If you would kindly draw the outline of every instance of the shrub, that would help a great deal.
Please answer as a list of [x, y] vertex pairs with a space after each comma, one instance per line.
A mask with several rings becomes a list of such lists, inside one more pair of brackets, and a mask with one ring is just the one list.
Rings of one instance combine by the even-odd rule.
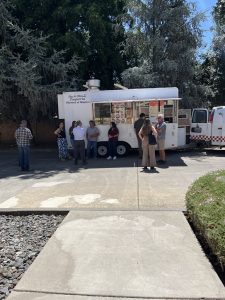
[[186, 195], [186, 202], [187, 206], [188, 214], [194, 226], [205, 239], [207, 241], [208, 245], [212, 251], [216, 256], [222, 268], [225, 269], [225, 169], [220, 171], [212, 172], [200, 178], [192, 184], [188, 191]]

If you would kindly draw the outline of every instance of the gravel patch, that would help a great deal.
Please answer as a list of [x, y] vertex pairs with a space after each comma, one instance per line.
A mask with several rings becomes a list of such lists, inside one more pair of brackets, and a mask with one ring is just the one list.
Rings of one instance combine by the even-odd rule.
[[51, 214], [38, 214], [16, 215], [0, 214], [0, 300], [5, 299], [20, 279], [26, 270], [34, 260], [49, 239], [57, 228], [64, 218], [66, 214], [59, 214], [55, 215]]

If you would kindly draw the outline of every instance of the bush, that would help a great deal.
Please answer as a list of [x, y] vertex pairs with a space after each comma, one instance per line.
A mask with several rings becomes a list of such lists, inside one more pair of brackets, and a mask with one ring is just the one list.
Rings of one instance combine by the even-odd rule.
[[220, 171], [212, 172], [200, 178], [192, 184], [188, 191], [186, 195], [186, 202], [187, 206], [188, 214], [194, 226], [204, 238], [208, 244], [209, 247], [217, 258], [223, 270], [225, 269], [225, 169]]

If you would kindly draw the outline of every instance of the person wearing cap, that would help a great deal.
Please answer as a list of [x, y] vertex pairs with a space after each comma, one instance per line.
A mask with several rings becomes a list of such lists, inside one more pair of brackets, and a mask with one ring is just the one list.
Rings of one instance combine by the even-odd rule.
[[27, 122], [26, 120], [22, 120], [20, 126], [15, 132], [15, 137], [18, 148], [19, 156], [19, 166], [20, 166], [22, 171], [29, 171], [30, 165], [29, 158], [30, 146], [30, 142], [33, 138], [31, 131], [27, 127]]

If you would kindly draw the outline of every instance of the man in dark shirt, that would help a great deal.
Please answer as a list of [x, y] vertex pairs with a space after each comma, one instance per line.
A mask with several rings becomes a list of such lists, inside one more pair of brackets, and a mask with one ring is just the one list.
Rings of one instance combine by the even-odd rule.
[[138, 134], [143, 125], [145, 118], [145, 114], [143, 113], [141, 113], [138, 120], [136, 120], [134, 124], [134, 128], [138, 142], [139, 156], [140, 160], [142, 157], [142, 142]]

